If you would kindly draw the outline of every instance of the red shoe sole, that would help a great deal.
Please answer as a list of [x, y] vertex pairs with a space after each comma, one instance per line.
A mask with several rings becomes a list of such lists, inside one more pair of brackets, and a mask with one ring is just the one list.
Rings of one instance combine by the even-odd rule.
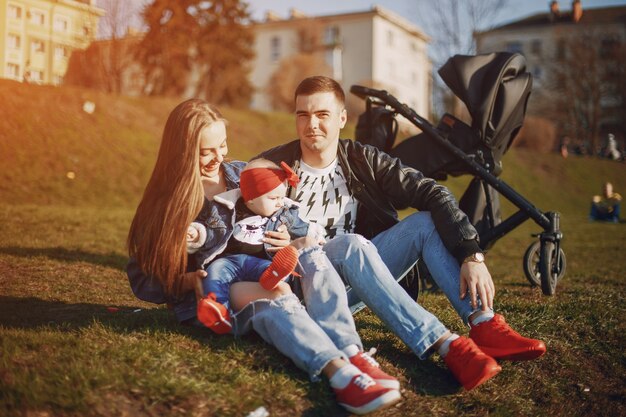
[[499, 349], [486, 347], [478, 345], [479, 348], [486, 354], [495, 359], [502, 360], [518, 361], [531, 360], [535, 359], [543, 355], [546, 351], [545, 345], [539, 345], [535, 347], [527, 348], [522, 350], [518, 349]]

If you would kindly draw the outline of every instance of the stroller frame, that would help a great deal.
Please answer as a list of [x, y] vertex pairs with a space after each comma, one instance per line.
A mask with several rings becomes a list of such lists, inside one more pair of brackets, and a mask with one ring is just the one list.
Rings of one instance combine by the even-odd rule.
[[[363, 99], [370, 100], [374, 98], [381, 104], [388, 106], [396, 113], [402, 115], [410, 122], [434, 139], [448, 151], [465, 164], [469, 172], [479, 179], [484, 190], [488, 192], [487, 183], [516, 206], [519, 210], [495, 226], [491, 223], [492, 227], [480, 236], [480, 245], [484, 249], [525, 221], [530, 219], [543, 228], [543, 232], [533, 235], [540, 239], [529, 246], [524, 256], [524, 270], [527, 278], [532, 285], [541, 285], [542, 291], [545, 295], [554, 295], [558, 281], [563, 275], [565, 271], [565, 255], [560, 244], [563, 235], [560, 229], [560, 214], [556, 212], [542, 212], [511, 187], [491, 173], [488, 169], [477, 162], [475, 158], [469, 156], [449, 141], [432, 125], [425, 119], [420, 116], [411, 108], [400, 102], [392, 95], [385, 90], [379, 90], [357, 85], [352, 85], [350, 92]], [[488, 218], [494, 219], [494, 211], [492, 205], [487, 201]]]

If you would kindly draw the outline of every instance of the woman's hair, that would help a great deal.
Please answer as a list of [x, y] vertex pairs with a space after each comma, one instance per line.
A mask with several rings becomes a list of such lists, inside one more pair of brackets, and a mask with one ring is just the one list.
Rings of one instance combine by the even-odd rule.
[[341, 105], [345, 106], [345, 94], [339, 83], [333, 79], [325, 76], [313, 76], [304, 79], [297, 87], [294, 94], [294, 102], [300, 94], [306, 96], [318, 93], [332, 92]]
[[217, 109], [204, 101], [196, 99], [190, 99], [181, 103], [170, 113], [165, 126], [156, 163], [132, 222], [127, 241], [129, 255], [135, 258], [144, 273], [159, 279], [166, 293], [177, 295], [181, 293], [182, 276], [187, 269], [186, 232], [188, 227], [200, 212], [205, 198], [200, 174], [199, 163], [200, 133], [213, 122], [225, 120]]

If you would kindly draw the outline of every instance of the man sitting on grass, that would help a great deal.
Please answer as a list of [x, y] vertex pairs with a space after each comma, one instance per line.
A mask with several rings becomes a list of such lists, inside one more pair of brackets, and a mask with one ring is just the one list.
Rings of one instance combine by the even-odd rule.
[[[439, 353], [459, 382], [469, 390], [496, 375], [501, 369], [495, 359], [524, 360], [537, 358], [546, 351], [545, 344], [539, 340], [524, 338], [510, 328], [502, 316], [493, 312], [494, 285], [478, 243], [478, 235], [465, 214], [461, 211], [449, 190], [377, 149], [348, 140], [339, 140], [339, 134], [347, 119], [344, 92], [337, 82], [327, 77], [316, 76], [303, 80], [295, 91], [296, 128], [299, 139], [265, 152], [259, 156], [276, 162], [285, 161], [300, 175], [300, 181], [296, 187], [291, 187], [288, 196], [301, 203], [301, 216], [326, 228], [327, 240], [324, 250], [336, 269], [352, 290], [421, 360], [435, 352]], [[438, 319], [415, 302], [397, 282], [419, 259], [423, 258], [437, 284], [444, 292], [464, 322], [470, 326], [469, 338], [451, 333]], [[421, 211], [398, 222], [397, 210], [412, 207]]]
[[590, 213], [590, 221], [604, 221], [616, 223], [620, 222], [620, 204], [622, 199], [621, 195], [613, 191], [612, 183], [608, 182], [604, 183], [603, 195], [593, 195]]

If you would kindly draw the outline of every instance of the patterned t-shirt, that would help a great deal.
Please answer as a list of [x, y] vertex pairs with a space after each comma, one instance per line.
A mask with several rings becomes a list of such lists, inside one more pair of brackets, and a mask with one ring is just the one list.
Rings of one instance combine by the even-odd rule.
[[357, 202], [353, 196], [349, 194], [345, 178], [341, 168], [336, 160], [327, 167], [322, 169], [312, 168], [301, 160], [298, 172], [300, 180], [297, 187], [295, 200], [300, 204], [300, 213], [307, 221], [318, 223], [326, 229], [326, 238], [331, 239], [338, 234], [353, 233], [355, 229]]

